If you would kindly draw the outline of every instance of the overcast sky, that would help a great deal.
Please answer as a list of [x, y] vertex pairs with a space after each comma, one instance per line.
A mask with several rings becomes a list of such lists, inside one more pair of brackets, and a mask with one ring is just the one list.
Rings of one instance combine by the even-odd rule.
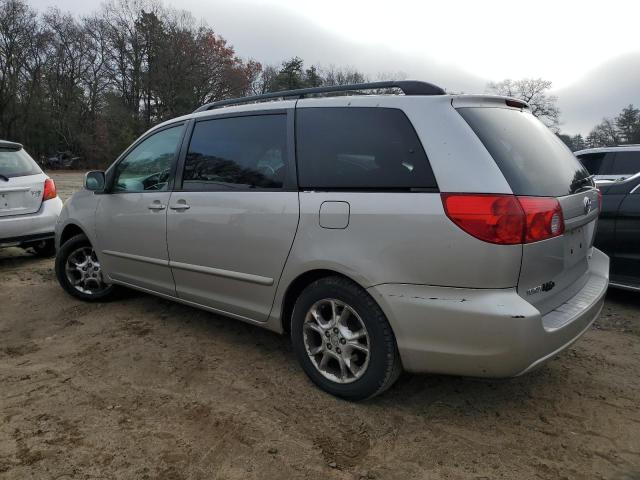
[[[612, 115], [628, 103], [640, 104], [640, 85], [635, 92], [635, 98], [619, 98], [604, 106], [601, 115], [595, 106], [585, 119], [579, 112], [581, 93], [593, 95], [589, 77], [600, 76], [600, 85], [607, 85], [607, 66], [619, 61], [634, 62], [633, 71], [640, 73], [640, 0], [579, 1], [545, 0], [516, 1], [504, 0], [430, 2], [402, 0], [328, 0], [309, 2], [302, 0], [165, 0], [165, 4], [192, 12], [196, 18], [204, 20], [233, 45], [240, 56], [253, 58], [263, 63], [278, 63], [293, 56], [300, 56], [309, 64], [352, 66], [375, 78], [379, 72], [389, 76], [400, 71], [404, 77], [428, 80], [454, 91], [483, 92], [487, 81], [507, 78], [540, 77], [553, 81], [557, 93], [577, 98], [563, 108], [569, 108], [563, 128], [570, 132], [587, 129], [605, 115]], [[41, 9], [53, 6], [80, 14], [90, 13], [100, 7], [101, 0], [31, 0], [31, 4]], [[617, 71], [611, 85], [620, 80], [620, 68], [612, 68]]]

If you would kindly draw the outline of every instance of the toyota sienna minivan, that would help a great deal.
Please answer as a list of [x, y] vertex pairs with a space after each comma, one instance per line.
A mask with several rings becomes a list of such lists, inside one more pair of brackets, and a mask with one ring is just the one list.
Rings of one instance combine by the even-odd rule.
[[513, 377], [531, 371], [576, 341], [599, 315], [608, 283], [609, 258], [592, 245], [599, 211], [600, 197], [588, 172], [556, 136], [533, 116], [522, 101], [496, 96], [450, 95], [430, 83], [405, 81], [295, 90], [208, 104], [188, 115], [165, 122], [145, 133], [105, 171], [87, 173], [84, 189], [67, 201], [56, 228], [58, 281], [68, 293], [86, 301], [106, 299], [122, 285], [288, 334], [301, 366], [314, 383], [332, 394], [353, 400], [375, 396], [391, 386], [402, 370], [482, 377]]

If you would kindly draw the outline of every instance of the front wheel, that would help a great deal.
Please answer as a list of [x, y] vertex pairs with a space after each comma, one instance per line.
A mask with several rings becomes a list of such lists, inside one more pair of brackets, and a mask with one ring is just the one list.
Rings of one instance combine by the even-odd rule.
[[293, 311], [291, 333], [293, 348], [305, 372], [316, 385], [334, 395], [350, 400], [366, 399], [382, 393], [394, 383], [401, 371], [401, 364], [393, 332], [382, 310], [368, 293], [350, 280], [340, 277], [325, 277], [310, 284], [299, 296]]
[[57, 279], [64, 290], [71, 295], [84, 301], [96, 301], [106, 299], [113, 294], [115, 286], [104, 282], [100, 262], [91, 244], [85, 235], [81, 234], [71, 238], [61, 246], [55, 261], [55, 268]]

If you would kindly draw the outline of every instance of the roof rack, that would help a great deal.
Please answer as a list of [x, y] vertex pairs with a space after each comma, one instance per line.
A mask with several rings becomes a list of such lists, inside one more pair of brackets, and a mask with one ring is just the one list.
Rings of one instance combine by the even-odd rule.
[[306, 88], [293, 90], [271, 92], [265, 94], [224, 100], [208, 103], [195, 110], [194, 113], [205, 111], [225, 106], [264, 101], [272, 99], [287, 98], [303, 98], [308, 95], [365, 90], [396, 88], [400, 89], [405, 95], [444, 95], [445, 91], [442, 88], [428, 82], [416, 81], [381, 81], [374, 82]]

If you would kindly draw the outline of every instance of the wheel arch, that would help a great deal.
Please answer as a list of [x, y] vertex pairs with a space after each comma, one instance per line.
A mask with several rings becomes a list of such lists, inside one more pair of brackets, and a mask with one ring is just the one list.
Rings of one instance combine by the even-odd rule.
[[280, 319], [282, 332], [289, 334], [291, 330], [291, 324], [293, 309], [296, 301], [302, 291], [310, 284], [322, 278], [334, 276], [342, 277], [350, 281], [359, 286], [364, 290], [366, 290], [361, 284], [349, 276], [335, 270], [323, 268], [318, 268], [304, 272], [300, 274], [290, 282], [283, 296]]
[[86, 233], [81, 227], [74, 223], [68, 223], [63, 229], [60, 235], [59, 247], [61, 246], [67, 241], [71, 238], [77, 235], [82, 234], [86, 235]]

